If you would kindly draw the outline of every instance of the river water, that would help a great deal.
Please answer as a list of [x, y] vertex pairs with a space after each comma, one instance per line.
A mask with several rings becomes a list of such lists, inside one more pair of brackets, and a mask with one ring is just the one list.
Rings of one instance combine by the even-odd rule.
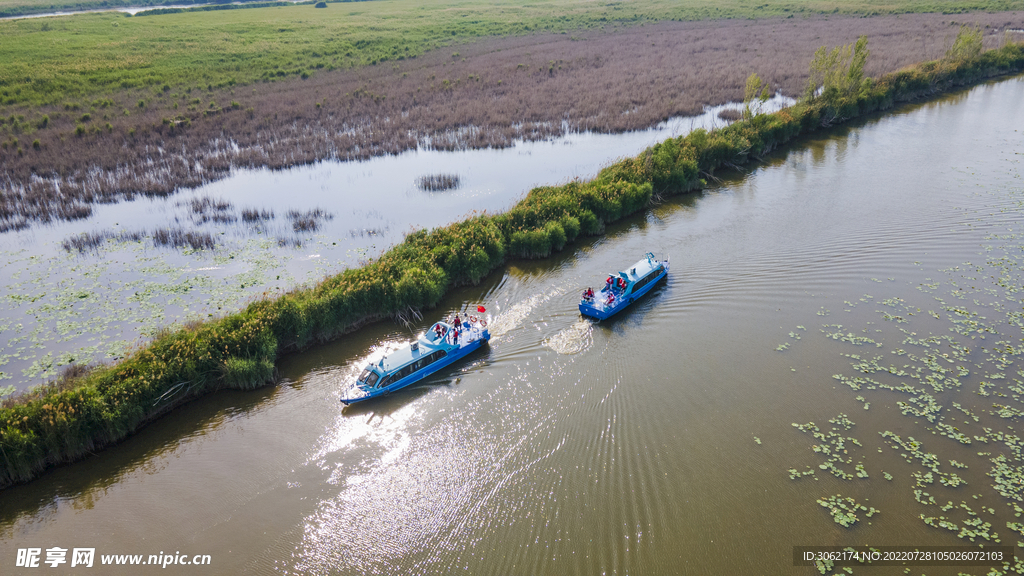
[[[1024, 461], [1021, 451], [1024, 256], [1021, 240], [1024, 78], [1017, 77], [901, 109], [798, 142], [744, 174], [730, 174], [702, 193], [672, 199], [548, 260], [512, 263], [477, 286], [460, 289], [412, 329], [384, 322], [280, 363], [281, 384], [251, 392], [223, 392], [185, 406], [113, 449], [0, 493], [0, 562], [4, 573], [14, 573], [18, 548], [95, 548], [97, 566], [105, 554], [210, 554], [211, 566], [170, 566], [170, 574], [235, 574], [819, 574], [813, 567], [793, 567], [794, 545], [1012, 545], [1024, 539], [1021, 514]], [[494, 334], [489, 348], [418, 387], [373, 404], [342, 409], [337, 393], [378, 348], [405, 339], [445, 312], [486, 305]], [[613, 322], [584, 322], [575, 309], [579, 290], [632, 263], [647, 251], [672, 258], [670, 279]], [[914, 567], [913, 574], [988, 573], [989, 568]], [[156, 566], [104, 566], [103, 574], [158, 574]], [[903, 568], [856, 568], [855, 574], [903, 574]], [[857, 515], [852, 527], [833, 520], [845, 505]]]

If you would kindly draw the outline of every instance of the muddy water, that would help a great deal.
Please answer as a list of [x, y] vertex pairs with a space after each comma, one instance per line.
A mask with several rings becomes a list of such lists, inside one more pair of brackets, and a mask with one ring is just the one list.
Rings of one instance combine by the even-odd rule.
[[[94, 547], [98, 555], [210, 554], [211, 567], [170, 566], [171, 573], [404, 574], [464, 572], [470, 574], [819, 574], [813, 567], [792, 567], [793, 545], [905, 545], [1015, 544], [1021, 492], [1021, 302], [1024, 268], [1021, 239], [1024, 78], [976, 88], [800, 142], [746, 174], [731, 175], [706, 192], [666, 202], [553, 259], [511, 265], [479, 286], [456, 292], [411, 331], [422, 329], [441, 312], [485, 304], [495, 333], [489, 348], [421, 386], [370, 405], [341, 408], [337, 393], [376, 347], [410, 337], [408, 328], [383, 323], [281, 363], [282, 384], [250, 393], [224, 393], [196, 402], [83, 463], [59, 469], [28, 485], [0, 492], [0, 564], [13, 574], [17, 548]], [[671, 277], [615, 322], [585, 323], [574, 309], [578, 292], [647, 252], [672, 257]], [[913, 568], [913, 574], [987, 573], [989, 568]], [[829, 509], [852, 505], [857, 523], [843, 528]], [[160, 569], [105, 566], [102, 573], [145, 574]], [[857, 568], [854, 573], [903, 574], [903, 568]]]

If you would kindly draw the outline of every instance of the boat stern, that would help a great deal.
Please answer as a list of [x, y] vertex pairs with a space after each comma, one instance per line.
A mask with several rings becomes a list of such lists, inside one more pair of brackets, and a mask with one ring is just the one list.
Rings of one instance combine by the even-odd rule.
[[607, 319], [611, 314], [612, 310], [601, 307], [594, 306], [591, 302], [584, 301], [579, 304], [579, 310], [582, 315], [600, 320]]

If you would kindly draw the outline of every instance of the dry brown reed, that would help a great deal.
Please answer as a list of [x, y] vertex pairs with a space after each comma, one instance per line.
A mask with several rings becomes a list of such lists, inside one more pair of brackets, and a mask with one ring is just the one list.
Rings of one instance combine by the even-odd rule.
[[80, 234], [68, 237], [62, 241], [61, 245], [64, 250], [68, 252], [76, 252], [83, 253], [87, 251], [98, 249], [103, 243], [109, 239], [115, 239], [119, 241], [130, 242], [128, 241], [136, 242], [141, 241], [145, 236], [143, 232], [135, 231], [123, 231], [119, 232], [107, 231], [96, 231], [92, 232], [84, 232]]
[[235, 221], [237, 217], [230, 213], [232, 206], [228, 201], [206, 197], [190, 199], [185, 204], [190, 212], [190, 218], [194, 223], [199, 224], [208, 222], [227, 223], [231, 223]]
[[460, 183], [460, 177], [455, 174], [436, 174], [419, 177], [416, 181], [417, 185], [421, 190], [434, 192], [439, 191], [443, 191], [453, 189], [458, 187]]
[[211, 249], [215, 248], [215, 242], [213, 238], [209, 233], [196, 231], [189, 231], [179, 228], [161, 228], [154, 231], [152, 236], [155, 245], [163, 247], [190, 248], [194, 250]]
[[742, 119], [743, 117], [743, 113], [741, 110], [733, 109], [726, 109], [720, 111], [717, 115], [719, 119], [725, 120], [730, 122]]
[[265, 209], [246, 208], [241, 211], [241, 218], [243, 222], [252, 224], [253, 223], [258, 223], [266, 221], [273, 220], [275, 216], [273, 211]]
[[333, 215], [317, 207], [316, 209], [300, 212], [293, 210], [288, 211], [286, 215], [292, 222], [293, 231], [298, 232], [314, 232], [319, 230], [321, 223], [326, 220], [333, 220]]
[[[703, 107], [742, 99], [746, 76], [755, 71], [780, 93], [798, 96], [806, 84], [809, 59], [818, 46], [847, 44], [866, 34], [872, 51], [865, 74], [873, 77], [917, 62], [939, 58], [951, 44], [961, 24], [980, 25], [988, 48], [1002, 43], [1007, 29], [1024, 29], [1024, 13], [921, 14], [872, 17], [832, 17], [666, 23], [611, 31], [492, 39], [407, 60], [345, 71], [317, 72], [313, 77], [221, 90], [177, 87], [165, 92], [126, 92], [88, 103], [34, 110], [0, 107], [0, 116], [24, 115], [39, 146], [22, 146], [7, 132], [0, 153], [0, 232], [24, 227], [33, 221], [82, 218], [91, 214], [90, 204], [142, 196], [159, 196], [226, 176], [232, 168], [262, 167], [283, 168], [328, 159], [359, 159], [421, 147], [449, 150], [507, 146], [519, 139], [543, 139], [575, 131], [616, 132], [646, 128], [671, 117], [699, 113]], [[190, 104], [196, 99], [234, 102], [214, 113]], [[212, 220], [224, 210], [202, 211]], [[142, 97], [148, 100], [145, 109], [132, 104]]]

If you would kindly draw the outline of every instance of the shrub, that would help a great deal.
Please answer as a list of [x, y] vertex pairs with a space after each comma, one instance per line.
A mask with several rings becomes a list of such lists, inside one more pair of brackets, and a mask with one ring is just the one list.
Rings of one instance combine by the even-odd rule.
[[229, 388], [250, 389], [259, 387], [273, 380], [275, 370], [272, 357], [250, 358], [231, 358], [225, 360], [221, 369], [221, 378]]
[[810, 75], [804, 97], [808, 101], [814, 101], [820, 88], [820, 96], [827, 104], [834, 105], [838, 103], [838, 99], [854, 96], [860, 89], [863, 78], [863, 68], [869, 53], [866, 36], [861, 36], [855, 44], [835, 47], [830, 53], [824, 45], [816, 51], [811, 64]]
[[983, 49], [982, 40], [982, 32], [979, 28], [962, 25], [953, 43], [947, 51], [943, 60], [949, 63], [958, 65], [977, 60], [981, 54]]
[[555, 221], [550, 221], [544, 226], [544, 231], [547, 236], [548, 245], [555, 251], [560, 251], [565, 245], [567, 238], [565, 231], [561, 224]]
[[543, 229], [535, 229], [528, 231], [518, 231], [513, 234], [510, 240], [509, 249], [512, 255], [524, 258], [539, 258], [549, 256], [551, 249], [551, 242], [547, 232]]

